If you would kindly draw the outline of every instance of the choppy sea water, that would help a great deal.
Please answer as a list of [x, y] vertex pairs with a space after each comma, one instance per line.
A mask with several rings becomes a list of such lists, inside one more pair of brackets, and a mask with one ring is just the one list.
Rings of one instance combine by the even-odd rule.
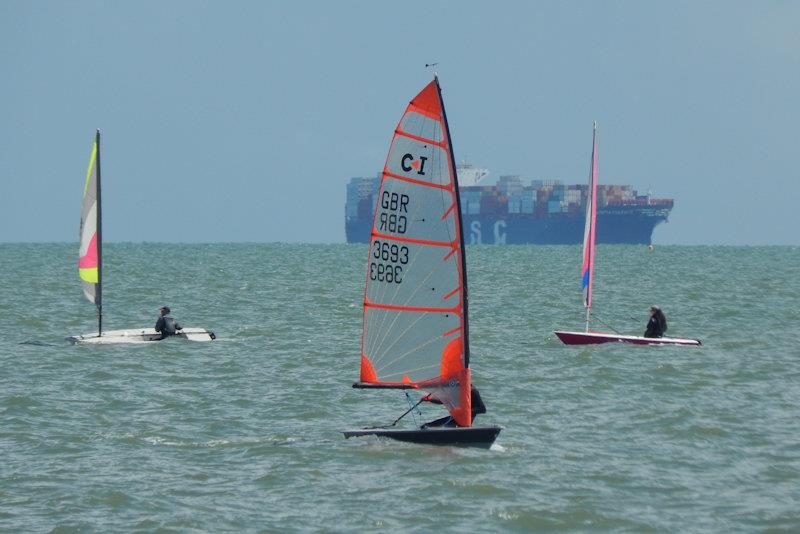
[[[139, 346], [69, 346], [64, 336], [95, 331], [94, 307], [83, 299], [76, 276], [76, 245], [0, 245], [0, 531], [336, 531], [400, 529], [407, 531], [800, 531], [800, 306], [800, 249], [789, 247], [677, 247], [599, 246], [595, 298], [596, 327], [641, 334], [652, 302], [666, 310], [670, 335], [702, 338], [703, 347], [564, 346], [551, 334], [555, 328], [581, 328], [580, 247], [468, 247], [473, 382], [480, 388], [489, 412], [477, 420], [506, 427], [491, 451], [427, 447], [368, 438], [343, 440], [342, 429], [389, 422], [407, 408], [403, 392], [353, 390], [358, 373], [366, 245], [172, 245], [144, 243], [106, 245], [104, 309], [107, 329], [153, 326], [160, 306], [167, 303], [181, 323], [214, 329], [219, 340], [206, 344], [171, 340]], [[439, 407], [426, 407], [423, 418], [439, 417]]]

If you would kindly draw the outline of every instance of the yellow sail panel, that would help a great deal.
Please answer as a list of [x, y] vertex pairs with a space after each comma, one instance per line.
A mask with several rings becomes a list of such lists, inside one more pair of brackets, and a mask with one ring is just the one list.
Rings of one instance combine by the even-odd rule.
[[95, 266], [94, 268], [79, 268], [79, 275], [82, 280], [89, 283], [96, 284], [98, 283], [98, 270]]
[[95, 166], [98, 146], [96, 141], [95, 141], [91, 152], [89, 164], [87, 170], [84, 189], [84, 196], [86, 195], [89, 185], [90, 179], [93, 175], [93, 171]]

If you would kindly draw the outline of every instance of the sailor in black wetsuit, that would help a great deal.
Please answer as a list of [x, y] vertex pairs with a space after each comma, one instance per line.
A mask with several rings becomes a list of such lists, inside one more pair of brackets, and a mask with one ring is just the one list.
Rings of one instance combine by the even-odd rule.
[[649, 319], [644, 337], [651, 338], [662, 338], [667, 329], [667, 322], [664, 314], [658, 306], [651, 306], [650, 309], [650, 319]]
[[[482, 400], [479, 392], [475, 386], [471, 385], [471, 416], [473, 423], [477, 414], [486, 414], [486, 407]], [[421, 428], [435, 427], [453, 427], [458, 426], [453, 417], [449, 415], [424, 424], [423, 424]], [[435, 404], [442, 404], [442, 402], [429, 394], [421, 400], [434, 403]]]
[[162, 334], [161, 340], [176, 334], [177, 330], [182, 329], [182, 326], [178, 324], [176, 320], [169, 316], [170, 308], [164, 305], [160, 310], [160, 315], [155, 326], [155, 331]]

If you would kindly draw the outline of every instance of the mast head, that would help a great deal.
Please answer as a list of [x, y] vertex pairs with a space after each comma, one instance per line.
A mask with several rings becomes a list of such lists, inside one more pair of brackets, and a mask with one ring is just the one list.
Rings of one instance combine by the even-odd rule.
[[434, 62], [432, 63], [427, 63], [425, 64], [425, 68], [433, 68], [434, 78], [438, 87], [438, 73], [435, 68], [439, 63], [438, 62]]

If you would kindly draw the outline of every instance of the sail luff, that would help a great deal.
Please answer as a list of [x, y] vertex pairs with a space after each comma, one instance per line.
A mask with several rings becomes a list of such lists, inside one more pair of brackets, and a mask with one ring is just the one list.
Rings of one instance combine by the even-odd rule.
[[593, 128], [593, 138], [589, 185], [589, 189], [587, 195], [587, 203], [584, 244], [582, 275], [582, 282], [584, 294], [584, 305], [586, 308], [586, 331], [589, 331], [589, 321], [592, 304], [593, 277], [594, 267], [596, 232], [597, 184], [598, 167], [597, 160], [596, 122]]
[[98, 278], [96, 288], [96, 302], [98, 318], [98, 335], [102, 335], [102, 275], [103, 261], [102, 248], [103, 244], [102, 235], [102, 212], [101, 189], [101, 183], [100, 130], [96, 129], [96, 144], [97, 148], [96, 165], [96, 181], [97, 223], [97, 260]]
[[[445, 107], [441, 92], [441, 87], [439, 83], [438, 76], [435, 76], [435, 80], [443, 117], [451, 167], [451, 171], [453, 178], [455, 197], [455, 220], [456, 230], [459, 236], [460, 251], [461, 257], [461, 278], [462, 326], [462, 330], [464, 358], [464, 368], [469, 369], [470, 350], [469, 341], [468, 298], [467, 276], [465, 250], [465, 246], [461, 215], [462, 211], [460, 200], [460, 192], [453, 146]], [[467, 389], [469, 392], [469, 383]]]

